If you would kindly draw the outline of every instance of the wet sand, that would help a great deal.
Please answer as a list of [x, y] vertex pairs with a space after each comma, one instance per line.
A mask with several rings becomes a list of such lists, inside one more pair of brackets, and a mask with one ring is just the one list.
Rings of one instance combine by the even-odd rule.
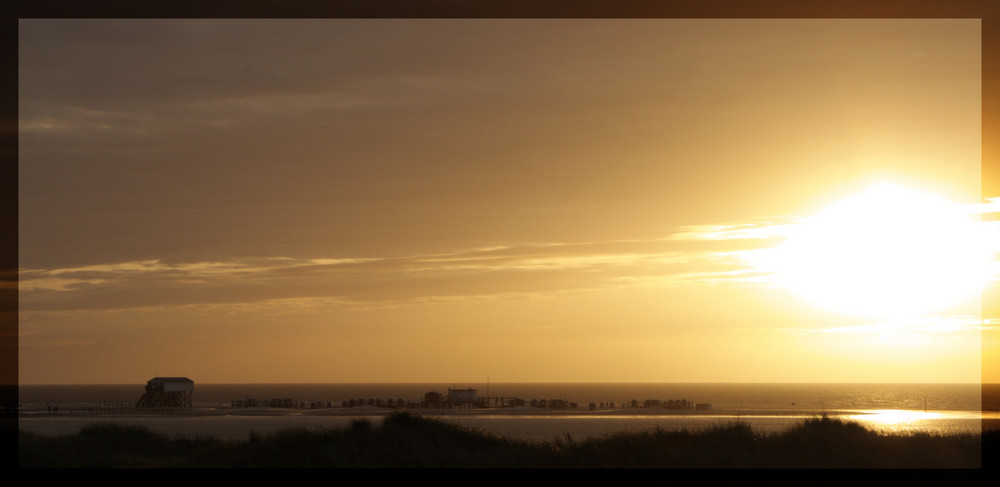
[[[663, 408], [611, 409], [549, 409], [530, 407], [512, 407], [508, 408], [457, 408], [441, 409], [425, 408], [404, 410], [413, 414], [428, 416], [496, 416], [517, 415], [540, 416], [723, 416], [727, 417], [780, 416], [811, 417], [859, 414], [858, 410], [754, 409], [680, 410]], [[188, 408], [168, 411], [132, 408], [100, 410], [93, 408], [69, 408], [53, 412], [42, 409], [19, 411], [19, 418], [64, 417], [91, 417], [96, 418], [119, 417], [192, 417], [215, 416], [277, 416], [300, 415], [361, 417], [370, 416], [384, 416], [403, 410], [390, 408], [364, 406], [349, 408], [288, 408], [266, 407], [232, 408]]]
[[[482, 430], [540, 440], [551, 439], [557, 428], [567, 428], [579, 433], [578, 437], [597, 436], [627, 429], [646, 429], [657, 426], [698, 428], [741, 420], [747, 421], [757, 431], [772, 431], [793, 425], [806, 419], [819, 417], [825, 414], [830, 417], [855, 416], [863, 412], [855, 410], [779, 409], [753, 409], [674, 410], [659, 408], [596, 410], [556, 410], [527, 407], [480, 409], [418, 409], [409, 411], [422, 416], [440, 418]], [[176, 436], [210, 436], [226, 440], [245, 440], [251, 432], [265, 434], [291, 429], [339, 428], [349, 426], [351, 422], [360, 419], [378, 420], [397, 411], [392, 408], [365, 407], [309, 409], [260, 407], [256, 408], [194, 408], [164, 412], [135, 409], [108, 411], [59, 411], [53, 414], [45, 410], [22, 411], [19, 417], [19, 428], [24, 431], [49, 436], [77, 434], [84, 427], [97, 423], [110, 423], [145, 426], [156, 432]], [[983, 428], [1000, 429], [1000, 417], [995, 413], [987, 420], [984, 412]]]

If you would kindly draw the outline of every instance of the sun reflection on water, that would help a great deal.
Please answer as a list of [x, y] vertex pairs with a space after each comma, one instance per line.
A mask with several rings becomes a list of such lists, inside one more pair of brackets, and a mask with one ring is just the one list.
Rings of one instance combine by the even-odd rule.
[[869, 410], [856, 414], [847, 416], [847, 419], [855, 421], [873, 430], [881, 433], [892, 434], [905, 433], [917, 431], [925, 431], [937, 429], [929, 426], [936, 420], [949, 419], [959, 419], [945, 413], [911, 410], [883, 409]]

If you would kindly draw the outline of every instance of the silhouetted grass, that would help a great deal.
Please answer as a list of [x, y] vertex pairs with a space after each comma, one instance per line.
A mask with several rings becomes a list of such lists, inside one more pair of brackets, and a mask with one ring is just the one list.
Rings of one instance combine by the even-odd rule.
[[84, 467], [238, 467], [380, 467], [429, 468], [454, 467], [533, 468], [857, 468], [979, 468], [982, 464], [983, 442], [997, 443], [997, 433], [940, 436], [927, 434], [887, 436], [867, 430], [858, 424], [826, 417], [811, 419], [786, 431], [767, 435], [755, 433], [747, 422], [724, 424], [698, 431], [667, 431], [659, 429], [636, 433], [622, 433], [578, 441], [569, 436], [542, 443], [508, 439], [471, 430], [446, 422], [403, 413], [390, 416], [377, 424], [359, 419], [346, 428], [317, 430], [287, 430], [268, 435], [251, 433], [245, 441], [224, 441], [208, 437], [174, 438], [152, 432], [144, 427], [100, 424], [87, 427], [74, 436], [50, 437], [19, 433], [19, 464], [21, 468]]

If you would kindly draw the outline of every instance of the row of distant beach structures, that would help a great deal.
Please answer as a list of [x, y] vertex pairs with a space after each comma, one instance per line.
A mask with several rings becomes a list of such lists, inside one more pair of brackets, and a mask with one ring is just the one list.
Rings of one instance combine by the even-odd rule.
[[[434, 391], [426, 392], [421, 401], [398, 399], [381, 399], [367, 398], [343, 400], [338, 406], [344, 408], [376, 407], [398, 409], [463, 409], [529, 407], [558, 410], [579, 410], [578, 403], [563, 399], [534, 399], [526, 400], [521, 398], [492, 396], [480, 397], [476, 388], [448, 388], [447, 395]], [[194, 382], [186, 377], [156, 377], [147, 382], [145, 393], [136, 404], [136, 408], [183, 408], [192, 406]], [[641, 402], [634, 399], [630, 401], [589, 402], [588, 410], [659, 408], [678, 410], [711, 410], [711, 403], [699, 403], [685, 399], [673, 399], [669, 400], [647, 399]], [[289, 398], [269, 399], [245, 398], [231, 401], [231, 408], [267, 407], [320, 409], [338, 407], [333, 401], [299, 401]]]

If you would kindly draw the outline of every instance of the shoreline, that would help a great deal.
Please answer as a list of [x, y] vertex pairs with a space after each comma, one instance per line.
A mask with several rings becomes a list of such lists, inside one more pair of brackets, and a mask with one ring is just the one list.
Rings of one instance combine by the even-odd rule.
[[[460, 416], [499, 417], [511, 416], [520, 417], [726, 417], [734, 418], [747, 417], [836, 417], [874, 414], [874, 410], [856, 409], [817, 409], [761, 408], [757, 409], [723, 408], [708, 410], [681, 410], [661, 408], [615, 409], [550, 409], [531, 407], [439, 409], [429, 408], [390, 408], [365, 406], [349, 408], [298, 408], [252, 407], [226, 408], [199, 407], [165, 410], [134, 408], [118, 408], [103, 410], [92, 408], [71, 408], [55, 411], [40, 409], [18, 410], [18, 419], [39, 418], [87, 417], [100, 418], [135, 417], [169, 418], [200, 417], [266, 417], [299, 416], [366, 417], [381, 417], [403, 412], [419, 416], [436, 417]], [[1000, 422], [1000, 411], [926, 411], [928, 414], [979, 413], [984, 422]], [[921, 413], [925, 411], [914, 409], [899, 409], [903, 411]]]
[[[655, 427], [700, 429], [720, 425], [745, 423], [762, 432], [782, 431], [812, 419], [827, 418], [861, 423], [881, 431], [875, 411], [803, 409], [718, 409], [709, 411], [671, 410], [661, 408], [600, 410], [556, 410], [525, 407], [485, 409], [395, 409], [371, 407], [314, 409], [263, 408], [193, 408], [188, 410], [164, 412], [135, 410], [111, 412], [65, 412], [49, 413], [45, 410], [21, 411], [18, 424], [19, 431], [51, 437], [73, 435], [88, 426], [108, 423], [145, 426], [154, 431], [174, 436], [207, 436], [225, 440], [243, 440], [251, 432], [267, 434], [288, 430], [348, 427], [358, 420], [381, 424], [401, 411], [420, 418], [443, 420], [498, 435], [543, 442], [568, 431], [580, 439]], [[939, 420], [951, 424], [965, 424], [959, 428], [967, 434], [977, 434], [991, 430], [1000, 430], [1000, 413], [979, 414], [971, 411], [927, 412], [933, 415], [944, 415], [936, 419], [918, 420], [912, 425], [893, 428], [900, 432], [918, 431]], [[864, 418], [865, 414], [873, 414], [873, 424]], [[932, 426], [925, 431], [942, 431]]]
[[774, 409], [738, 409], [724, 408], [709, 410], [679, 410], [663, 408], [614, 409], [549, 409], [526, 406], [503, 408], [413, 408], [354, 407], [350, 408], [293, 408], [259, 407], [221, 408], [199, 407], [165, 410], [134, 408], [116, 408], [104, 410], [93, 408], [68, 408], [52, 412], [44, 409], [18, 410], [18, 418], [61, 417], [180, 417], [225, 416], [292, 416], [299, 415], [322, 416], [385, 416], [401, 412], [424, 416], [622, 416], [690, 416], [701, 417], [724, 416], [728, 417], [787, 416], [819, 417], [824, 415], [837, 416], [863, 414], [864, 410]]

